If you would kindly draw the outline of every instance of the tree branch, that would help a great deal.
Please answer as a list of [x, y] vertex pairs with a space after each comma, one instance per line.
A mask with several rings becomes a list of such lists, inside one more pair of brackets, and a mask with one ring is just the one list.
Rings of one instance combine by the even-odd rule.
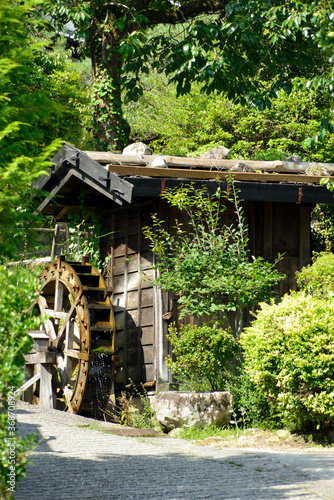
[[193, 18], [201, 14], [224, 13], [225, 7], [229, 0], [192, 0], [180, 6], [174, 6], [170, 9], [145, 9], [148, 2], [144, 0], [141, 2], [136, 1], [132, 2], [128, 2], [128, 5], [115, 2], [109, 2], [100, 6], [100, 9], [107, 10], [120, 15], [123, 10], [130, 11], [133, 7], [139, 13], [147, 18], [149, 26], [160, 24], [177, 24], [185, 21], [185, 20]]
[[181, 23], [188, 19], [191, 19], [201, 14], [224, 13], [226, 4], [228, 3], [228, 0], [192, 0], [179, 7], [177, 6], [170, 10], [147, 9], [146, 11], [140, 11], [148, 20], [148, 25], [163, 24], [176, 24]]

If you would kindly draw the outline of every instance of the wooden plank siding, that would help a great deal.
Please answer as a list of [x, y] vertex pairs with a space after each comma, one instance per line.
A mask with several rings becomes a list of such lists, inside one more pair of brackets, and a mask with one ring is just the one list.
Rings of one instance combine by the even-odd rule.
[[311, 262], [310, 235], [310, 215], [312, 207], [304, 206], [294, 203], [266, 202], [247, 202], [247, 207], [246, 211], [249, 228], [250, 244], [250, 250], [252, 255], [261, 256], [270, 262], [274, 261], [279, 253], [284, 256], [277, 268], [282, 272], [287, 275], [287, 278], [281, 281], [277, 291], [281, 297], [290, 290], [296, 290], [295, 272]]
[[111, 232], [110, 251], [110, 269], [108, 275], [108, 283], [112, 290], [112, 302], [114, 306], [116, 329], [116, 342], [117, 354], [115, 387], [124, 387], [131, 380], [135, 383], [144, 383], [156, 381], [156, 362], [154, 350], [155, 310], [153, 285], [147, 279], [152, 276], [151, 266], [153, 257], [149, 247], [149, 242], [143, 237], [142, 228], [151, 223], [151, 215], [154, 211], [154, 203], [145, 202], [130, 206], [113, 210], [108, 215]]

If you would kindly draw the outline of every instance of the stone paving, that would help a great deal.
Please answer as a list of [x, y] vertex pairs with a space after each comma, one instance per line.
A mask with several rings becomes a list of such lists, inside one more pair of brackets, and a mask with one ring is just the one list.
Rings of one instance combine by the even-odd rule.
[[69, 499], [120, 500], [140, 499], [169, 500], [185, 499], [190, 500], [226, 500], [291, 499], [297, 500], [324, 499], [334, 499], [334, 452], [323, 451], [291, 452], [266, 451], [253, 449], [229, 448], [218, 449], [207, 446], [199, 446], [180, 439], [165, 437], [133, 437], [119, 434], [123, 430], [118, 426], [52, 410], [45, 410], [23, 403], [19, 403], [17, 414], [19, 433], [37, 432], [41, 442], [31, 454], [27, 475], [19, 484], [16, 495], [16, 500], [65, 500]]

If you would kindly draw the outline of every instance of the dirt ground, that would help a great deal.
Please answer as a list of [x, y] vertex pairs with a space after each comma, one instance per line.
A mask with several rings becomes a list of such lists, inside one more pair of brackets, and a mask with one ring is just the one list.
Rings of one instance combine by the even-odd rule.
[[226, 438], [222, 438], [218, 436], [209, 437], [195, 442], [200, 445], [207, 445], [218, 448], [229, 447], [251, 448], [276, 450], [299, 451], [334, 451], [334, 433], [325, 436], [317, 435], [297, 435], [285, 430], [268, 431], [259, 429], [249, 429], [245, 430], [241, 430], [237, 436], [230, 436]]

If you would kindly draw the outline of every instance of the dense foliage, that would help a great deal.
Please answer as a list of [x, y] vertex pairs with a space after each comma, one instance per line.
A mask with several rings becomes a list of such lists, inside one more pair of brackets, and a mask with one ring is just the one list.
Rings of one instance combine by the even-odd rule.
[[[332, 24], [334, 15], [328, 3], [311, 1], [247, 0], [238, 1], [196, 0], [165, 1], [127, 0], [123, 2], [108, 2], [104, 0], [78, 1], [50, 0], [43, 7], [52, 14], [55, 23], [63, 25], [71, 18], [77, 29], [77, 36], [83, 38], [93, 66], [94, 120], [94, 134], [101, 147], [120, 149], [128, 139], [130, 129], [123, 118], [123, 89], [126, 101], [136, 101], [143, 93], [141, 75], [149, 73], [153, 68], [168, 75], [169, 80], [175, 82], [178, 95], [190, 92], [195, 82], [207, 93], [224, 93], [229, 99], [262, 109], [271, 108], [271, 102], [282, 89], [289, 94], [294, 77], [305, 78], [302, 84], [308, 88], [315, 86], [328, 102], [327, 110], [331, 109], [330, 101], [333, 97], [333, 69], [331, 60], [333, 35]], [[333, 129], [326, 112], [322, 124], [321, 137]]]
[[[276, 421], [273, 408], [260, 387], [256, 385], [245, 371], [241, 361], [235, 368], [234, 372], [231, 373], [226, 382], [224, 389], [230, 391], [233, 396], [233, 402], [234, 420], [242, 422], [245, 426], [250, 427], [258, 426], [268, 428], [272, 428], [276, 426]], [[240, 343], [239, 343], [240, 352], [243, 352]]]
[[48, 144], [57, 137], [82, 149], [89, 149], [89, 143], [92, 139], [91, 134], [91, 127], [92, 123], [91, 116], [92, 111], [90, 101], [91, 64], [89, 60], [72, 61], [71, 50], [67, 50], [65, 42], [61, 39], [57, 40], [52, 39], [47, 33], [44, 37], [39, 36], [33, 39], [37, 45], [33, 53], [32, 59], [27, 65], [28, 74], [25, 81], [26, 86], [28, 91], [44, 95], [45, 102], [39, 104], [45, 106], [44, 115], [40, 119], [35, 115], [29, 117], [30, 128], [33, 128], [36, 135], [36, 141], [40, 147]]
[[[60, 140], [49, 145], [49, 133], [43, 127], [54, 107], [44, 86], [45, 78], [43, 74], [39, 75], [41, 80], [37, 85], [38, 75], [32, 72], [37, 68], [36, 55], [42, 51], [41, 45], [34, 35], [35, 31], [40, 31], [44, 25], [38, 11], [38, 2], [34, 1], [14, 2], [10, 0], [3, 0], [0, 4], [0, 161], [0, 263], [14, 256], [23, 249], [26, 230], [35, 221], [32, 182], [48, 170], [50, 157], [54, 151], [60, 147]], [[35, 298], [36, 284], [29, 273], [17, 276], [15, 271], [0, 264], [0, 459], [0, 486], [1, 498], [13, 497], [15, 486], [24, 473], [27, 462], [25, 453], [31, 442], [30, 438], [22, 438], [18, 436], [15, 424], [15, 412], [16, 398], [14, 393], [25, 380], [24, 361], [23, 354], [28, 352], [31, 344], [28, 330], [39, 326], [26, 311]]]
[[330, 115], [327, 110], [328, 103], [324, 96], [315, 89], [305, 89], [299, 79], [294, 79], [292, 92], [288, 96], [283, 90], [279, 90], [277, 99], [273, 100], [271, 108], [260, 111], [256, 108], [234, 103], [222, 94], [216, 92], [210, 95], [202, 94], [198, 85], [194, 85], [191, 93], [177, 97], [174, 85], [167, 85], [167, 78], [161, 74], [153, 71], [142, 80], [144, 92], [137, 102], [129, 102], [125, 107], [125, 115], [132, 129], [131, 137], [135, 140], [142, 140], [148, 143], [155, 153], [191, 156], [200, 156], [210, 148], [222, 145], [230, 149], [232, 158], [244, 158], [264, 160], [278, 160], [294, 154], [300, 155], [304, 161], [323, 162], [333, 162], [333, 135], [328, 135], [325, 141], [318, 141], [309, 145], [306, 140], [319, 132], [323, 118]]
[[323, 299], [332, 299], [334, 296], [334, 253], [324, 252], [315, 257], [313, 264], [303, 268], [301, 271], [296, 273], [296, 279], [299, 289], [316, 298]]
[[[314, 252], [324, 251], [329, 252], [333, 251], [334, 245], [334, 204], [318, 204], [313, 210], [311, 216], [311, 232], [312, 244]], [[324, 178], [320, 180], [320, 184], [321, 183], [328, 178]]]
[[[215, 317], [220, 321], [228, 320], [236, 336], [241, 331], [243, 310], [259, 301], [268, 299], [272, 288], [283, 277], [276, 269], [274, 264], [266, 262], [263, 258], [250, 255], [247, 247], [248, 243], [247, 227], [232, 181], [229, 201], [218, 189], [214, 197], [210, 197], [206, 189], [196, 190], [188, 186], [175, 189], [166, 189], [162, 196], [168, 203], [170, 207], [177, 207], [181, 214], [181, 218], [175, 220], [175, 227], [165, 228], [165, 222], [153, 215], [153, 227], [144, 228], [144, 234], [151, 242], [152, 249], [158, 259], [155, 268], [159, 273], [155, 283], [162, 289], [179, 295], [178, 304], [180, 308], [180, 318], [187, 316], [208, 316]], [[223, 224], [223, 217], [227, 204], [234, 201], [235, 215], [235, 223]]]
[[173, 348], [173, 360], [170, 356], [167, 360], [167, 365], [180, 384], [184, 383], [193, 390], [210, 390], [214, 391], [225, 390], [227, 381], [235, 370], [236, 366], [236, 361], [239, 351], [239, 345], [231, 332], [221, 328], [218, 324], [211, 326], [207, 325], [201, 326], [181, 325], [178, 330], [173, 324], [169, 329], [169, 333], [168, 338]]
[[303, 430], [326, 428], [334, 424], [333, 396], [334, 392], [334, 365], [333, 352], [334, 344], [333, 317], [333, 288], [332, 281], [334, 260], [332, 254], [323, 254], [313, 265], [303, 269], [298, 276], [298, 281], [303, 290], [284, 296], [279, 304], [262, 304], [251, 326], [241, 334], [241, 343], [244, 349], [245, 363], [244, 367], [250, 378], [256, 385], [270, 404], [272, 413], [280, 424], [289, 428]]
[[42, 133], [38, 126], [46, 121], [49, 111], [47, 94], [42, 90], [42, 86], [38, 87], [29, 83], [31, 79], [31, 71], [35, 57], [35, 51], [39, 49], [39, 45], [29, 36], [28, 25], [33, 32], [39, 22], [35, 9], [38, 3], [29, 1], [19, 3], [6, 0], [1, 2], [0, 11], [0, 143], [1, 150], [0, 161], [0, 260], [7, 257], [13, 257], [17, 249], [23, 246], [22, 237], [25, 230], [34, 221], [33, 206], [31, 199], [32, 189], [31, 185], [42, 173], [46, 172], [52, 152], [61, 145], [59, 141], [45, 147]]
[[31, 269], [17, 268], [9, 268], [0, 264], [0, 390], [0, 495], [2, 499], [11, 498], [15, 488], [12, 482], [16, 483], [24, 476], [27, 463], [25, 451], [33, 443], [33, 436], [23, 438], [17, 435], [15, 416], [16, 398], [13, 393], [25, 382], [24, 360], [23, 355], [28, 353], [31, 347], [32, 340], [27, 334], [28, 329], [38, 329], [41, 319], [32, 317], [28, 310], [36, 298], [37, 283], [34, 274]]

